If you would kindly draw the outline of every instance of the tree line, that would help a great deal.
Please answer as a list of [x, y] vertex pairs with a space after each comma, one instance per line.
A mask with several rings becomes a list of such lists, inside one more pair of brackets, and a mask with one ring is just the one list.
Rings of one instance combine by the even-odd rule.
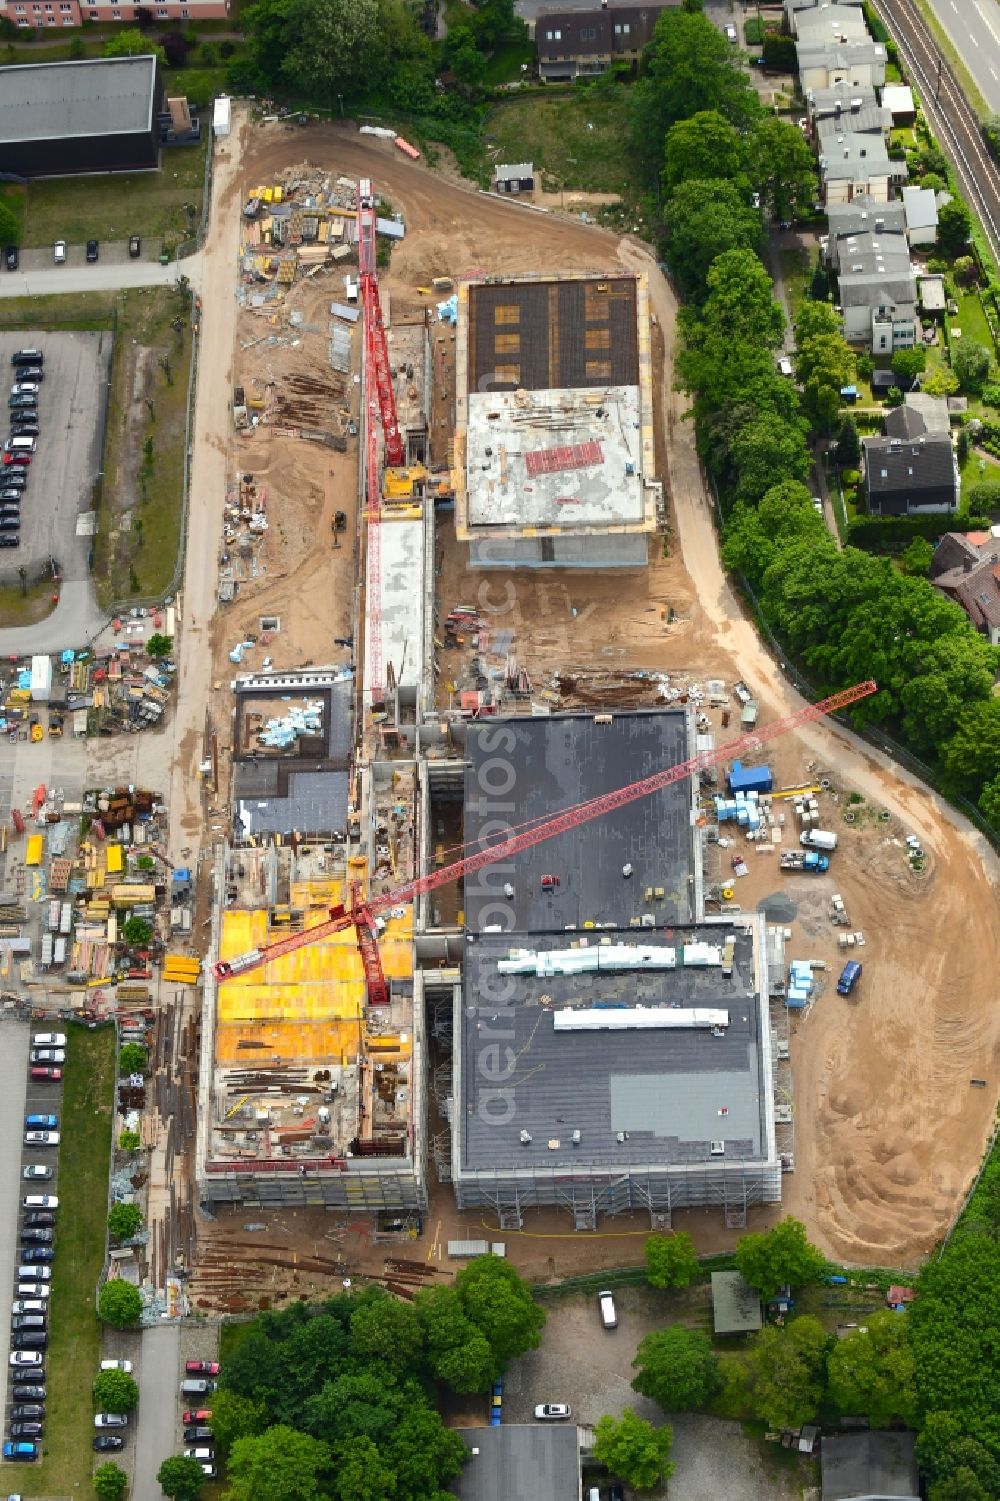
[[947, 790], [975, 800], [982, 814], [1000, 829], [1000, 700], [992, 695], [1000, 654], [925, 578], [849, 545], [840, 551], [813, 507], [806, 483], [813, 468], [812, 443], [835, 432], [843, 387], [856, 379], [856, 357], [843, 338], [837, 313], [827, 301], [804, 301], [794, 327], [794, 383], [781, 375], [775, 359], [785, 334], [785, 319], [764, 263], [764, 217], [808, 204], [816, 188], [811, 154], [796, 126], [763, 116], [757, 97], [725, 37], [697, 11], [672, 10], [662, 13], [635, 98], [633, 145], [663, 195], [663, 254], [684, 297], [675, 375], [679, 387], [690, 394], [699, 451], [719, 494], [724, 517], [722, 557], [750, 584], [766, 620], [821, 695], [873, 676], [880, 690], [851, 711], [854, 725], [882, 727], [934, 767]]

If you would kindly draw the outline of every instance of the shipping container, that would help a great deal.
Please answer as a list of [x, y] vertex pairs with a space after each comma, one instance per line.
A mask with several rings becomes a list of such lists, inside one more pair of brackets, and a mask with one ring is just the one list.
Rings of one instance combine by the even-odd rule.
[[50, 657], [45, 655], [36, 655], [31, 658], [30, 690], [32, 703], [47, 703], [51, 695], [52, 687], [52, 661]]
[[25, 858], [25, 866], [30, 867], [36, 867], [41, 866], [44, 847], [44, 836], [40, 834], [33, 834], [27, 839]]
[[213, 131], [216, 138], [223, 139], [229, 137], [231, 126], [231, 100], [226, 96], [220, 96], [214, 100], [213, 117]]

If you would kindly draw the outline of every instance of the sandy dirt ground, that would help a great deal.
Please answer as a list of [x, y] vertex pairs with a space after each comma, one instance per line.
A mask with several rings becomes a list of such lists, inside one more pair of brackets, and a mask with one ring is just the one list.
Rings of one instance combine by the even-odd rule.
[[[835, 867], [821, 889], [755, 860], [738, 900], [748, 905], [779, 889], [801, 902], [791, 953], [837, 962], [836, 934], [826, 914], [830, 891], [843, 894], [855, 927], [866, 932], [864, 981], [855, 1002], [835, 997], [832, 982], [804, 1018], [792, 1022], [796, 1171], [784, 1178], [784, 1211], [798, 1214], [826, 1251], [847, 1261], [912, 1266], [928, 1251], [954, 1213], [978, 1162], [996, 1102], [1000, 1022], [991, 991], [1000, 945], [994, 922], [997, 864], [979, 836], [925, 788], [838, 726], [816, 723], [788, 738], [772, 753], [780, 782], [799, 781], [813, 766], [827, 773], [842, 796], [857, 790], [873, 814], [846, 832]], [[763, 646], [724, 578], [684, 398], [671, 390], [675, 300], [645, 247], [573, 220], [540, 216], [461, 188], [344, 128], [324, 127], [293, 133], [273, 125], [256, 130], [246, 144], [242, 181], [259, 180], [304, 157], [340, 174], [369, 175], [406, 218], [407, 234], [385, 279], [397, 318], [424, 305], [416, 289], [435, 276], [482, 270], [515, 272], [624, 266], [648, 272], [654, 314], [662, 464], [671, 504], [671, 535], [651, 540], [649, 572], [612, 578], [468, 574], [446, 523], [438, 543], [438, 616], [486, 585], [503, 600], [518, 659], [540, 680], [558, 669], [605, 664], [746, 679], [760, 700], [765, 720], [804, 707]], [[313, 630], [271, 643], [275, 665], [331, 658], [318, 633], [345, 634], [353, 576], [353, 537], [349, 532], [339, 558], [331, 554], [328, 517], [338, 494], [350, 492], [353, 454], [342, 476], [328, 453], [297, 444], [294, 465], [305, 478], [291, 490], [279, 471], [291, 461], [279, 438], [240, 446], [239, 463], [267, 476], [281, 500], [287, 538], [276, 541], [265, 573], [208, 635], [214, 589], [222, 490], [236, 457], [226, 408], [235, 317], [232, 296], [238, 179], [226, 185], [223, 169], [208, 256], [218, 273], [215, 339], [208, 338], [214, 300], [207, 296], [199, 406], [195, 493], [204, 509], [204, 529], [190, 549], [184, 626], [217, 653], [185, 651], [188, 723], [170, 805], [188, 838], [201, 824], [191, 766], [199, 760], [201, 722], [220, 651], [264, 611], [286, 611], [291, 589], [312, 608]], [[619, 1219], [607, 1235], [573, 1236], [561, 1216], [537, 1215], [520, 1236], [504, 1235], [517, 1265], [537, 1277], [637, 1260], [646, 1226]], [[443, 1267], [441, 1243], [452, 1235], [485, 1233], [480, 1218], [457, 1215], [447, 1188], [436, 1192], [423, 1234], [406, 1254]], [[735, 1242], [717, 1214], [677, 1216], [706, 1250]], [[352, 1232], [350, 1264], [376, 1263], [384, 1253], [359, 1223]], [[929, 856], [919, 879], [907, 869], [900, 840], [916, 832]], [[304, 1215], [294, 1229], [305, 1243], [322, 1230]], [[970, 1088], [971, 1077], [986, 1078], [987, 1089]]]

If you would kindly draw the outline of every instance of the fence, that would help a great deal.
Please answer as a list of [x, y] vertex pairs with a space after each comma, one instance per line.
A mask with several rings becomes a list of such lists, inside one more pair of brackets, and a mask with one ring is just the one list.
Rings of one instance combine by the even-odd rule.
[[203, 188], [202, 212], [198, 228], [194, 237], [181, 242], [175, 252], [175, 260], [179, 261], [196, 253], [204, 241], [207, 228], [211, 197], [211, 190], [214, 166], [214, 139], [209, 126], [209, 138], [207, 146]]

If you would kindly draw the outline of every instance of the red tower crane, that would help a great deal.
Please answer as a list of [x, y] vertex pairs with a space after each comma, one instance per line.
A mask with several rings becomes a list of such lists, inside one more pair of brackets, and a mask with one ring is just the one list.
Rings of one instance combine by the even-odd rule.
[[511, 831], [507, 836], [432, 872], [427, 873], [389, 891], [362, 897], [359, 885], [352, 886], [350, 906], [339, 905], [331, 909], [327, 921], [287, 936], [273, 944], [215, 964], [212, 969], [217, 982], [257, 968], [285, 954], [354, 925], [365, 972], [369, 1005], [388, 1004], [389, 993], [378, 951], [375, 921], [377, 914], [407, 902], [418, 896], [453, 882], [501, 859], [505, 860], [552, 837], [747, 752], [751, 752], [791, 730], [846, 707], [876, 692], [878, 684], [870, 679], [845, 690], [679, 764], [662, 769], [645, 778]]
[[381, 491], [375, 411], [377, 406], [382, 426], [385, 458], [388, 465], [398, 465], [404, 462], [404, 450], [398, 422], [377, 280], [376, 199], [371, 181], [363, 178], [358, 185], [357, 217], [361, 300], [363, 308], [365, 349], [366, 504], [368, 575], [367, 604], [367, 654], [370, 697], [372, 705], [383, 702], [385, 688], [381, 644]]

